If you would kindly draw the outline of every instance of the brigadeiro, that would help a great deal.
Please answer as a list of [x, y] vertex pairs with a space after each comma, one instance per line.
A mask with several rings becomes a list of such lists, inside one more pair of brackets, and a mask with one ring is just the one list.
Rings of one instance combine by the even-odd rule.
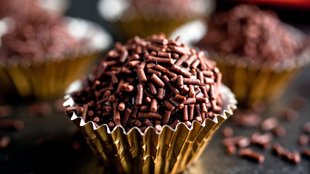
[[117, 32], [116, 38], [126, 41], [138, 34], [141, 37], [146, 37], [152, 34], [156, 34], [162, 32], [169, 36], [173, 30], [182, 25], [193, 20], [203, 17], [209, 16], [214, 9], [215, 5], [214, 1], [198, 0], [120, 0], [100, 0], [98, 4], [98, 9], [103, 19], [110, 23], [114, 27]]
[[78, 78], [90, 65], [98, 53], [108, 46], [110, 42], [110, 36], [98, 26], [92, 23], [80, 19], [66, 18], [42, 8], [36, 0], [4, 0], [0, 2], [1, 7], [0, 12], [1, 39], [0, 50], [0, 78], [1, 84], [0, 93], [2, 97], [13, 98], [17, 95], [25, 98], [32, 97], [42, 99], [51, 98], [61, 94], [70, 83]]
[[70, 88], [64, 105], [69, 116], [83, 131], [91, 147], [102, 160], [107, 167], [114, 167], [119, 173], [177, 173], [183, 171], [195, 159], [201, 154], [216, 130], [224, 120], [231, 116], [236, 107], [236, 101], [230, 90], [221, 84], [222, 75], [214, 62], [206, 58], [204, 53], [190, 48], [178, 40], [167, 40], [164, 35], [154, 35], [145, 39], [136, 36], [125, 44], [116, 43], [113, 49], [108, 52], [104, 58], [94, 69], [92, 74], [86, 79], [73, 83]]
[[217, 61], [219, 67], [222, 71], [224, 77], [223, 82], [232, 89], [239, 101], [244, 104], [251, 104], [260, 101], [271, 101], [276, 99], [282, 94], [286, 87], [297, 72], [309, 62], [309, 48], [304, 33], [280, 21], [275, 13], [271, 11], [260, 10], [257, 6], [243, 4], [234, 7], [227, 11], [219, 12], [212, 16], [208, 23], [208, 32], [196, 45], [202, 49], [208, 49], [210, 58]]

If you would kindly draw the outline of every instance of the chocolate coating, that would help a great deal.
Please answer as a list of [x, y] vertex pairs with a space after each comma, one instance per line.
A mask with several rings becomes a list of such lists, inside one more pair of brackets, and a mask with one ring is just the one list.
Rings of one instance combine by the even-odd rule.
[[295, 31], [290, 28], [279, 20], [274, 12], [261, 10], [257, 7], [253, 5], [247, 5], [243, 4], [236, 6], [227, 12], [219, 12], [212, 16], [208, 24], [208, 32], [204, 37], [197, 45], [202, 48], [206, 48], [210, 51], [229, 55], [234, 54], [238, 55], [236, 58], [246, 57], [248, 61], [254, 61], [252, 60], [263, 62], [268, 61], [269, 63], [281, 61], [293, 58], [301, 52], [305, 45], [305, 38]]
[[[155, 35], [143, 40], [138, 37], [128, 41], [125, 45], [115, 44], [115, 48], [110, 51], [85, 82], [86, 86], [80, 91], [73, 93], [72, 96], [75, 102], [75, 106], [66, 110], [68, 114], [76, 110], [76, 114], [87, 121], [93, 120], [94, 117], [100, 117], [98, 125], [107, 124], [111, 128], [120, 124], [127, 129], [136, 126], [144, 130], [145, 127], [155, 125], [159, 131], [162, 125], [169, 125], [174, 128], [178, 122], [185, 122], [190, 126], [192, 121], [196, 120], [201, 123], [206, 119], [210, 119], [214, 118], [214, 113], [221, 113], [221, 94], [219, 90], [221, 83], [221, 74], [215, 66], [215, 63], [207, 59], [202, 52], [198, 52], [188, 47], [184, 44], [176, 46], [174, 41], [168, 40], [162, 35]], [[201, 73], [196, 72], [205, 72], [212, 81], [208, 85], [198, 79], [208, 77]], [[181, 59], [185, 59], [177, 67], [173, 64]], [[94, 115], [89, 115], [84, 109], [93, 110]], [[120, 55], [126, 49], [127, 54], [126, 58]], [[196, 61], [187, 61], [190, 57], [195, 57]], [[114, 59], [117, 63], [115, 64], [106, 64]], [[124, 72], [120, 69], [127, 69], [130, 73]], [[150, 62], [150, 55], [156, 55], [151, 58]], [[109, 107], [109, 112], [104, 108]], [[166, 61], [156, 61], [158, 59]], [[210, 85], [213, 87], [206, 87]], [[95, 114], [102, 113], [102, 115]]]
[[81, 42], [74, 38], [64, 24], [64, 20], [61, 16], [48, 12], [39, 5], [37, 1], [33, 0], [4, 0], [0, 2], [1, 9], [0, 10], [0, 16], [8, 18], [11, 22], [6, 23], [7, 31], [1, 36], [0, 61], [6, 62], [10, 59], [23, 59], [35, 61], [41, 61], [47, 59], [57, 59], [64, 58], [69, 54], [78, 54], [82, 48]]

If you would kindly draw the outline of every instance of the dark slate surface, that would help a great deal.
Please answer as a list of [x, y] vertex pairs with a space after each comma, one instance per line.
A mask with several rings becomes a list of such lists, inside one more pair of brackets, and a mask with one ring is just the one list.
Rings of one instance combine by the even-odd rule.
[[[4, 135], [8, 135], [13, 138], [7, 149], [0, 149], [0, 173], [72, 173], [76, 174], [89, 173], [97, 173], [108, 172], [99, 166], [96, 158], [90, 150], [81, 135], [77, 133], [75, 125], [61, 112], [53, 111], [52, 115], [41, 117], [34, 117], [29, 115], [27, 105], [18, 105], [14, 106], [14, 113], [11, 119], [22, 119], [26, 125], [22, 131], [6, 131], [0, 130], [0, 138]], [[269, 150], [263, 150], [253, 146], [254, 150], [265, 155], [266, 159], [263, 164], [257, 164], [240, 158], [236, 155], [226, 155], [224, 149], [221, 144], [222, 136], [220, 132], [223, 125], [213, 139], [203, 154], [185, 173], [233, 174], [246, 174], [250, 173], [259, 174], [306, 174], [310, 173], [310, 161], [303, 159], [299, 165], [292, 165], [271, 154]], [[309, 103], [310, 99], [310, 67], [301, 72], [286, 92], [285, 96], [269, 106], [262, 117], [278, 116], [278, 112], [282, 107], [287, 107], [291, 97], [296, 95], [300, 95], [306, 98]], [[298, 120], [293, 122], [280, 121], [287, 130], [287, 135], [282, 138], [277, 138], [273, 141], [280, 142], [285, 148], [301, 150], [297, 142], [299, 136], [301, 132], [301, 126], [306, 122], [310, 121], [310, 105], [300, 111], [300, 116]], [[96, 1], [91, 1], [73, 0], [68, 12], [68, 15], [85, 18], [99, 23], [114, 32], [112, 28], [102, 21], [96, 12]], [[230, 120], [223, 124], [234, 127], [235, 134], [248, 136], [255, 131], [260, 131], [256, 128], [246, 129], [234, 126]], [[81, 147], [80, 150], [72, 150], [72, 142], [80, 142]], [[49, 141], [41, 145], [37, 145], [37, 140], [46, 136]], [[298, 25], [304, 27], [303, 23]], [[306, 147], [310, 148], [310, 144]]]

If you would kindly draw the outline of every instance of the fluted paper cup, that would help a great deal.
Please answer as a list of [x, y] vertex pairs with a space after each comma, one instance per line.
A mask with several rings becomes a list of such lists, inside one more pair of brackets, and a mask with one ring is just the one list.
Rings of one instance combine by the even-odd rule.
[[210, 58], [216, 61], [218, 66], [221, 71], [223, 75], [223, 83], [230, 87], [235, 94], [239, 102], [245, 105], [249, 105], [253, 104], [257, 102], [272, 102], [281, 97], [287, 87], [297, 74], [301, 71], [303, 67], [309, 63], [310, 49], [306, 48], [301, 54], [292, 61], [282, 62], [278, 64], [273, 66], [263, 65], [258, 65], [254, 63], [247, 64], [241, 61], [237, 61], [237, 59], [233, 59], [233, 55], [222, 55], [218, 53], [212, 52], [209, 53]]
[[97, 25], [88, 21], [76, 18], [65, 18], [64, 23], [70, 34], [85, 45], [78, 54], [63, 55], [63, 57], [51, 58], [48, 59], [42, 58], [42, 61], [29, 61], [18, 58], [11, 61], [6, 61], [0, 62], [0, 79], [1, 83], [0, 88], [0, 95], [4, 98], [15, 96], [26, 98], [30, 98], [47, 99], [55, 97], [64, 93], [67, 86], [82, 75], [89, 67], [93, 62], [99, 53], [108, 48], [112, 41], [111, 37], [107, 33], [107, 32]]
[[[131, 128], [127, 133], [122, 126], [117, 126], [111, 131], [106, 124], [96, 127], [92, 121], [86, 122], [75, 114], [69, 115], [70, 119], [81, 129], [90, 147], [103, 162], [104, 166], [112, 169], [120, 173], [178, 173], [183, 171], [194, 161], [200, 156], [218, 128], [223, 122], [231, 116], [236, 108], [237, 101], [231, 91], [226, 86], [221, 86], [222, 97], [223, 101], [223, 110], [221, 114], [217, 114], [213, 120], [207, 119], [201, 124], [194, 120], [191, 127], [187, 127], [184, 123], [179, 123], [174, 129], [167, 125], [163, 126], [163, 128], [160, 132], [156, 131], [154, 127], [148, 127], [143, 134], [138, 127]], [[69, 93], [76, 91], [81, 84], [78, 82], [72, 85], [69, 89], [64, 106], [73, 106], [74, 102]]]

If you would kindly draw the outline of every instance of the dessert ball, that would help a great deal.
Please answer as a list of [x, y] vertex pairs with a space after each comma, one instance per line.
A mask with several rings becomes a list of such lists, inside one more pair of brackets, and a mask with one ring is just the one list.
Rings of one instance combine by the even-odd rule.
[[289, 26], [280, 21], [280, 20], [274, 12], [259, 9], [256, 5], [239, 5], [226, 12], [219, 12], [213, 16], [211, 18], [208, 24], [208, 32], [198, 45], [207, 49], [225, 54], [235, 54], [239, 56], [239, 58], [248, 58], [246, 59], [262, 62], [268, 61], [270, 63], [282, 61], [288, 59], [293, 59], [302, 51], [305, 45], [305, 38]]
[[116, 126], [121, 125], [127, 130], [133, 127], [139, 127], [142, 131], [149, 126], [153, 126], [160, 132], [162, 125], [168, 125], [174, 128], [180, 121], [190, 127], [193, 121], [203, 123], [205, 119], [213, 119], [216, 113], [222, 112], [222, 102], [220, 89], [222, 76], [214, 62], [206, 58], [204, 52], [195, 50], [188, 47], [177, 39], [173, 40], [166, 39], [164, 35], [154, 35], [144, 40], [136, 36], [125, 44], [116, 43], [114, 48], [107, 53], [105, 57], [86, 80], [83, 81], [83, 89], [72, 94], [75, 105], [65, 109], [67, 113], [75, 112], [79, 116], [86, 122], [91, 120], [98, 126], [105, 124], [112, 130]]

